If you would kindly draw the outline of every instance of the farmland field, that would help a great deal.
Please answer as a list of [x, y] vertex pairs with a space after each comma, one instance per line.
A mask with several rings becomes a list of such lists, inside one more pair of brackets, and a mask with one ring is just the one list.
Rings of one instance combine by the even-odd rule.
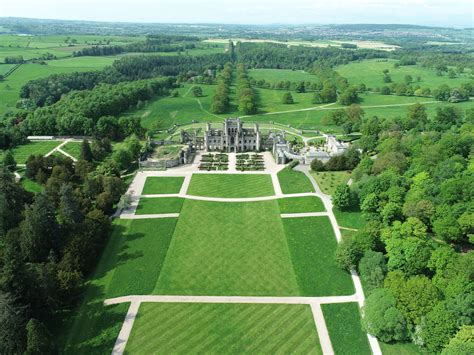
[[230, 304], [145, 303], [141, 305], [126, 350], [126, 354], [143, 353], [173, 353], [178, 354], [201, 353], [225, 354], [254, 353], [322, 354], [310, 307], [306, 305]]
[[236, 198], [257, 197], [274, 195], [274, 190], [270, 175], [264, 174], [193, 174], [187, 193], [188, 195], [230, 198]]

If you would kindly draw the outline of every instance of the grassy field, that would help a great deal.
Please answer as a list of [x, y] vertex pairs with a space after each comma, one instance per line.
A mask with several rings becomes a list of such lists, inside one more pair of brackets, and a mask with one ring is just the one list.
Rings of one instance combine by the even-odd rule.
[[270, 201], [243, 203], [220, 203], [203, 201], [185, 200], [165, 262], [154, 292], [160, 294], [209, 295], [298, 295], [298, 289], [289, 254], [282, 225], [279, 216], [279, 209], [276, 201]]
[[1, 64], [0, 62], [0, 75], [4, 75], [6, 73], [16, 65], [14, 64]]
[[314, 192], [314, 188], [309, 180], [304, 173], [286, 167], [277, 174], [280, 184], [282, 192], [285, 194], [299, 193]]
[[232, 304], [220, 304], [146, 303], [141, 305], [125, 352], [127, 354], [150, 354], [154, 353], [171, 354], [189, 354], [193, 353], [210, 354], [273, 354], [277, 353], [306, 354], [322, 354], [312, 314], [308, 305]]
[[70, 354], [87, 354], [110, 353], [119, 331], [128, 308], [127, 304], [104, 307], [103, 299], [132, 294], [149, 294], [153, 291], [170, 243], [177, 219], [170, 219], [115, 220], [112, 234], [95, 272], [88, 282], [83, 301], [78, 308], [70, 314], [65, 314], [62, 322], [58, 322], [59, 341], [63, 353]]
[[293, 213], [316, 212], [322, 212], [326, 210], [320, 198], [316, 196], [305, 196], [303, 197], [282, 198], [278, 199], [279, 208], [281, 213]]
[[357, 303], [342, 303], [340, 304], [322, 304], [322, 308], [325, 320], [331, 340], [334, 352], [337, 355], [341, 354], [362, 355], [371, 355], [371, 350], [366, 333], [361, 329], [360, 320], [359, 308]]
[[249, 77], [258, 81], [263, 79], [267, 82], [272, 83], [278, 83], [282, 81], [287, 81], [298, 82], [302, 81], [319, 82], [318, 76], [299, 70], [277, 69], [249, 69], [248, 72]]
[[148, 214], [158, 214], [175, 213], [179, 213], [182, 207], [184, 199], [175, 197], [162, 197], [158, 198], [141, 198], [137, 207], [135, 214], [139, 215]]
[[359, 210], [349, 211], [341, 211], [335, 207], [333, 210], [339, 226], [349, 228], [360, 229], [364, 227], [367, 222], [363, 217], [361, 212]]
[[79, 159], [80, 159], [81, 153], [82, 142], [69, 142], [60, 148], [63, 150], [63, 151], [73, 156], [74, 158]]
[[[12, 150], [13, 155], [18, 165], [19, 164], [25, 164], [29, 156], [33, 154], [39, 154], [43, 155], [48, 153], [60, 144], [62, 142], [56, 141], [34, 141], [26, 144], [15, 147]], [[4, 151], [0, 150], [0, 161], [3, 160], [3, 152]]]
[[[379, 59], [367, 60], [359, 62], [355, 62], [337, 67], [336, 70], [339, 74], [348, 79], [351, 84], [359, 84], [363, 83], [372, 88], [386, 86], [387, 84], [383, 82], [383, 70], [388, 69], [393, 82], [398, 83], [404, 83], [405, 75], [411, 75], [414, 81], [413, 85], [419, 85], [423, 87], [435, 88], [443, 84], [447, 84], [451, 87], [459, 86], [470, 81], [469, 77], [465, 74], [453, 79], [449, 79], [447, 75], [441, 76], [436, 76], [436, 71], [428, 68], [424, 68], [419, 65], [409, 66], [401, 66], [397, 69], [393, 67], [397, 60], [390, 60], [382, 61]], [[418, 75], [422, 80], [417, 81]]]
[[184, 181], [184, 177], [147, 177], [142, 193], [143, 195], [148, 194], [178, 194]]
[[349, 295], [354, 293], [354, 287], [350, 275], [339, 268], [336, 264], [334, 259], [334, 255], [337, 245], [337, 241], [334, 235], [329, 219], [326, 217], [308, 217], [304, 218], [290, 218], [282, 220], [295, 273], [301, 295], [306, 296], [320, 296]]
[[250, 174], [246, 175], [242, 174], [193, 174], [187, 193], [188, 195], [215, 197], [230, 198], [241, 198], [267, 196], [274, 195], [274, 191], [271, 176], [267, 174]]
[[328, 195], [332, 195], [337, 187], [342, 184], [346, 184], [350, 177], [350, 173], [345, 171], [323, 172], [313, 172], [312, 170], [311, 174], [314, 178], [318, 184], [323, 193]]

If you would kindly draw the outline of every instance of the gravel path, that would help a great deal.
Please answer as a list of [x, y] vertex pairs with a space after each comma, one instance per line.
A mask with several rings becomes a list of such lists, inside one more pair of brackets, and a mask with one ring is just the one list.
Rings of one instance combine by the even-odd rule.
[[280, 215], [282, 219], [283, 218], [293, 218], [312, 217], [317, 217], [328, 216], [328, 212], [309, 212], [305, 213], [285, 213]]

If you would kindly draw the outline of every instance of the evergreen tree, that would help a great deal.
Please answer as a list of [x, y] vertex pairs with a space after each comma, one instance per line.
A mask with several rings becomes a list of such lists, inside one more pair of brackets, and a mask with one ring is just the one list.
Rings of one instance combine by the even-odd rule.
[[58, 219], [61, 224], [65, 225], [70, 227], [81, 222], [83, 220], [83, 216], [80, 210], [79, 205], [77, 199], [74, 195], [74, 192], [72, 188], [69, 184], [63, 184], [60, 189], [59, 196], [60, 194], [60, 201], [58, 211]]
[[81, 147], [81, 151], [80, 158], [83, 160], [90, 162], [93, 160], [93, 156], [91, 148], [89, 143], [85, 138], [82, 142]]
[[47, 260], [50, 250], [56, 248], [58, 237], [58, 231], [54, 207], [48, 197], [45, 193], [36, 194], [35, 202], [25, 209], [25, 219], [21, 224], [21, 231], [22, 233], [20, 245], [25, 259], [31, 262], [43, 262]]
[[25, 198], [25, 194], [20, 185], [15, 182], [14, 177], [7, 169], [1, 169], [0, 172], [0, 237], [5, 236], [8, 230], [18, 225], [21, 219], [21, 215], [24, 208]]
[[45, 326], [41, 322], [37, 320], [32, 318], [28, 322], [26, 326], [27, 336], [27, 345], [25, 354], [32, 355], [49, 354], [53, 352], [53, 346], [51, 336], [49, 332]]
[[7, 150], [4, 154], [3, 161], [3, 165], [9, 170], [13, 172], [16, 168], [17, 163], [16, 162], [12, 153], [11, 150]]
[[26, 322], [25, 315], [25, 308], [17, 304], [14, 298], [9, 294], [0, 291], [0, 354], [21, 354], [25, 349], [25, 326]]

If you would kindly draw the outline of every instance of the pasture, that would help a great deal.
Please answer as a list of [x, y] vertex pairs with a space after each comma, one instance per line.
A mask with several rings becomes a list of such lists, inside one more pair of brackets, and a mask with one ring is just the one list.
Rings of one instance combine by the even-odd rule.
[[187, 193], [189, 195], [228, 198], [242, 198], [268, 196], [274, 195], [274, 190], [270, 175], [266, 174], [193, 174]]
[[202, 353], [223, 354], [262, 353], [322, 354], [317, 333], [309, 305], [234, 304], [150, 303], [144, 303], [140, 307], [126, 350], [126, 354], [143, 353], [168, 353], [179, 354]]
[[[393, 83], [405, 83], [404, 79], [406, 75], [411, 75], [413, 79], [413, 84], [433, 89], [443, 84], [447, 84], [451, 87], [457, 87], [464, 83], [472, 81], [467, 74], [458, 75], [458, 77], [452, 79], [448, 78], [446, 73], [442, 76], [437, 76], [436, 71], [428, 68], [424, 68], [419, 65], [403, 66], [396, 68], [393, 65], [399, 61], [390, 59], [386, 60], [375, 59], [371, 60], [366, 60], [359, 62], [355, 62], [337, 67], [336, 70], [339, 74], [348, 79], [351, 84], [359, 84], [363, 83], [368, 87], [373, 88], [391, 85], [383, 82], [383, 70], [388, 69]], [[419, 82], [416, 78], [420, 77]]]

